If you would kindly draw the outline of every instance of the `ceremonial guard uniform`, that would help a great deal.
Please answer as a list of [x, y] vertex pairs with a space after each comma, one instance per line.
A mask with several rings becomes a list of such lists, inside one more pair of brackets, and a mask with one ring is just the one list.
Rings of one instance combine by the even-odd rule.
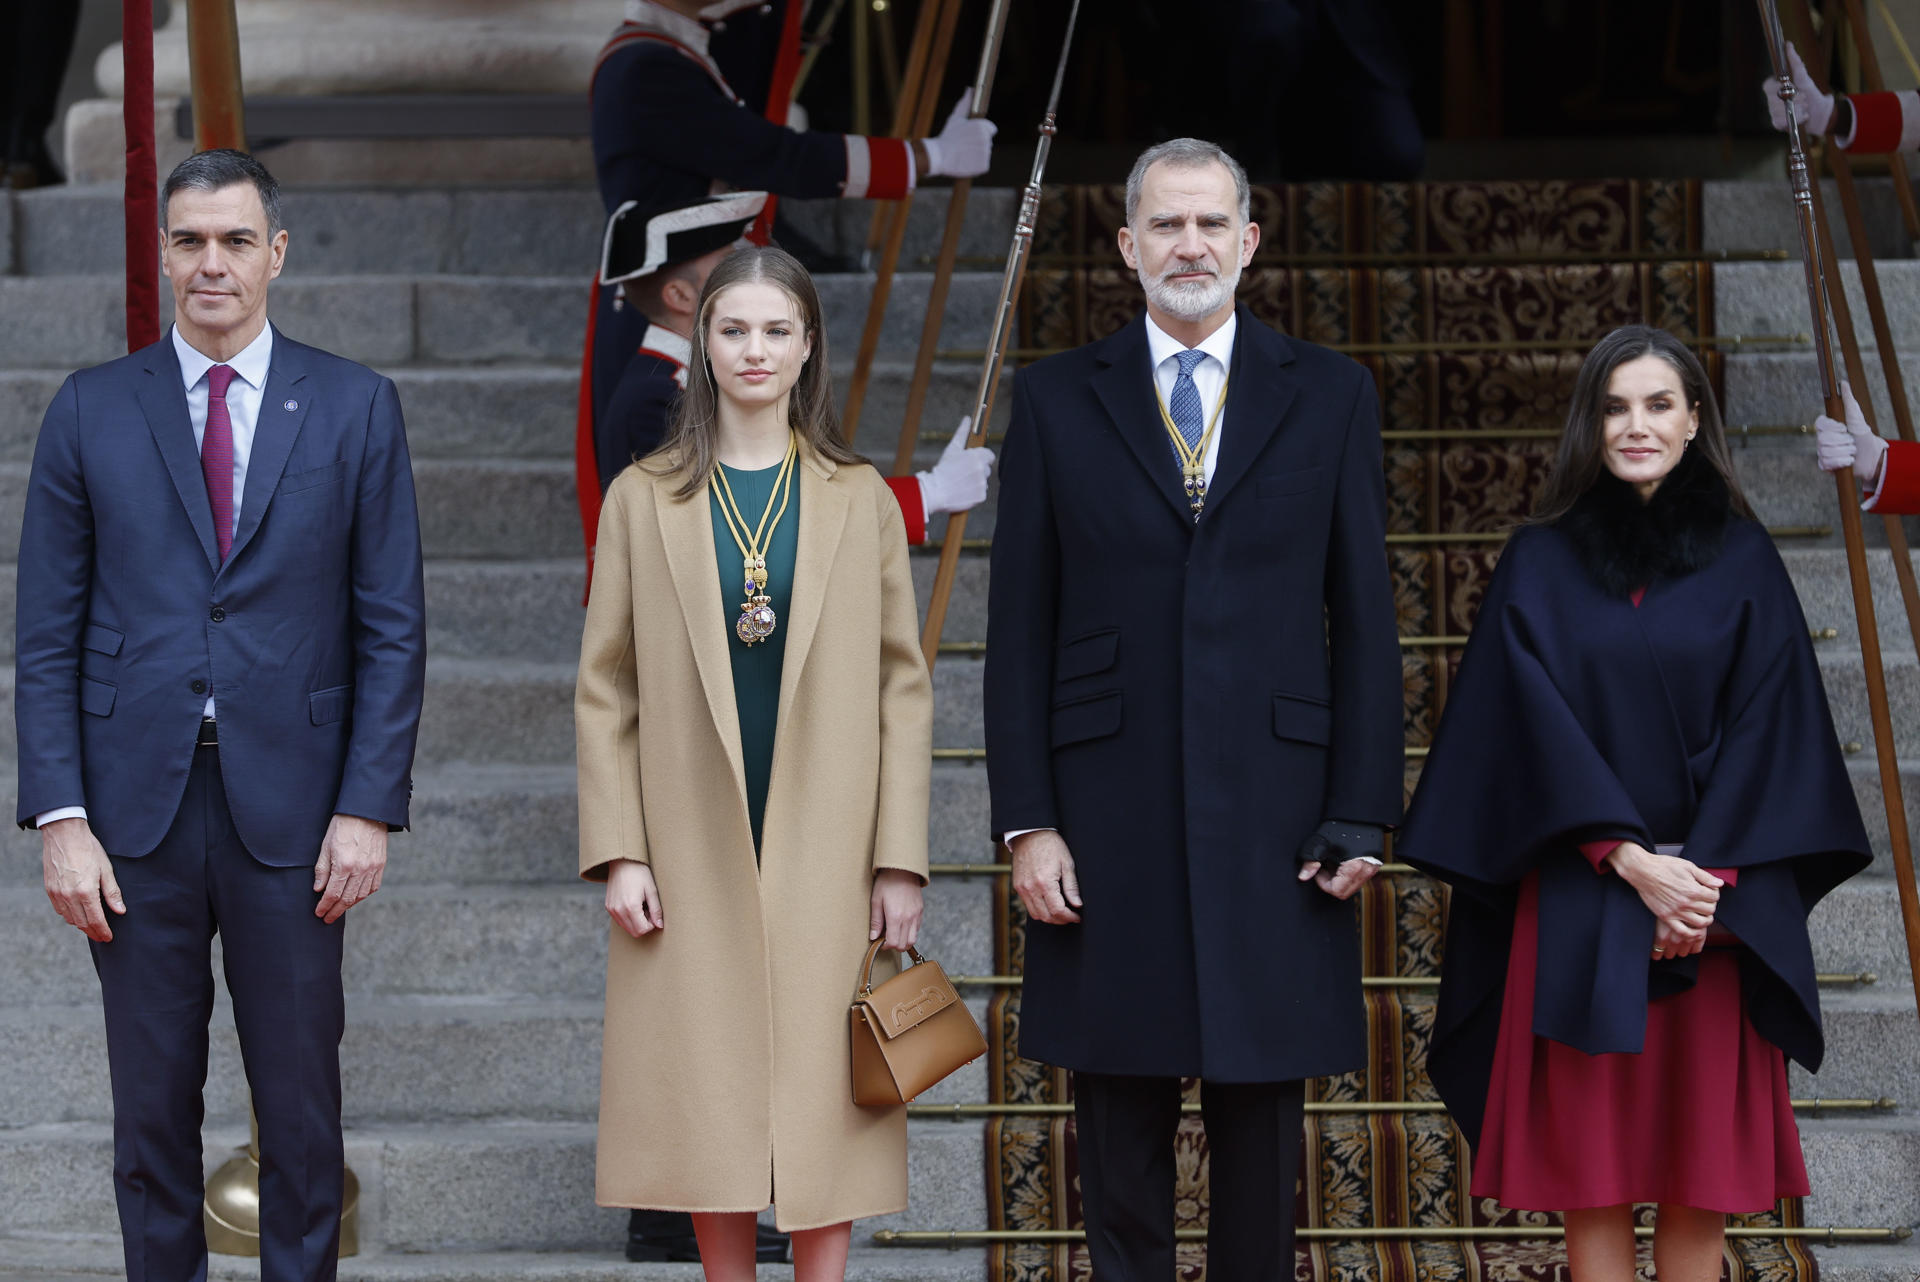
[[[594, 420], [591, 441], [582, 440], [576, 456], [578, 496], [589, 541], [598, 527], [601, 499], [622, 468], [657, 449], [666, 439], [675, 402], [686, 385], [694, 306], [713, 264], [762, 218], [769, 197], [757, 191], [715, 196], [685, 207], [646, 214], [635, 201], [623, 204], [610, 219], [597, 284], [601, 289], [633, 291], [641, 302], [629, 298], [626, 309], [640, 316], [643, 325], [638, 344], [602, 413]], [[968, 509], [984, 498], [993, 455], [987, 448], [965, 448], [965, 425], [935, 468], [910, 476], [885, 478], [900, 505], [909, 543], [923, 543], [930, 516]], [[669, 304], [656, 274], [683, 268], [678, 306]]]
[[[1827, 137], [1831, 144], [1852, 155], [1920, 151], [1920, 90], [1831, 95], [1818, 88], [1794, 46], [1787, 45], [1787, 58], [1794, 87], [1794, 112], [1801, 124], [1812, 134]], [[1830, 471], [1853, 467], [1860, 482], [1864, 509], [1894, 515], [1920, 513], [1920, 443], [1883, 440], [1872, 430], [1850, 392], [1845, 393], [1845, 422], [1821, 414], [1815, 421], [1820, 466]], [[1787, 124], [1778, 78], [1769, 76], [1763, 85], [1774, 126], [1784, 132]]]
[[[590, 87], [591, 125], [597, 180], [608, 215], [635, 199], [652, 209], [682, 208], [731, 185], [796, 196], [897, 199], [910, 193], [915, 179], [907, 140], [795, 132], [744, 105], [709, 52], [707, 30], [700, 22], [648, 0], [632, 0], [625, 20], [599, 57]], [[594, 418], [604, 409], [627, 361], [639, 347], [646, 322], [596, 282], [587, 334], [579, 412], [581, 443], [592, 440]], [[769, 92], [769, 104], [784, 122], [787, 93]]]
[[[923, 175], [972, 176], [984, 171], [990, 154], [991, 122], [967, 118], [965, 97], [938, 138], [911, 140], [795, 131], [784, 126], [798, 59], [798, 12], [782, 11], [780, 43], [768, 82], [764, 115], [743, 102], [712, 55], [708, 29], [698, 20], [655, 0], [629, 0], [626, 18], [598, 59], [589, 93], [597, 181], [610, 219], [628, 201], [656, 210], [685, 207], [732, 185], [799, 197], [903, 199]], [[647, 322], [596, 279], [586, 339], [576, 432], [584, 516], [588, 490], [601, 488], [611, 475], [585, 485], [586, 459], [596, 440], [595, 419], [605, 411], [626, 365], [643, 343]], [[775, 203], [769, 196], [749, 238], [764, 243]], [[719, 17], [742, 7], [720, 3], [702, 12]], [[916, 170], [915, 147], [924, 152], [924, 175]]]

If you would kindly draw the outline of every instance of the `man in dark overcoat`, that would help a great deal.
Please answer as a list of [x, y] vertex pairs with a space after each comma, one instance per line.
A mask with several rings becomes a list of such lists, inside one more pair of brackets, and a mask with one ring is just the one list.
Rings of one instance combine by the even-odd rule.
[[994, 830], [1012, 848], [1013, 882], [1030, 916], [1019, 1052], [1073, 1070], [1081, 1183], [1095, 1276], [1102, 1282], [1162, 1281], [1173, 1274], [1173, 1147], [1183, 1077], [1200, 1076], [1211, 1158], [1210, 1275], [1248, 1282], [1293, 1278], [1293, 1215], [1306, 1078], [1360, 1068], [1367, 1044], [1353, 895], [1375, 870], [1385, 828], [1399, 820], [1402, 794], [1402, 696], [1394, 604], [1384, 546], [1385, 501], [1376, 388], [1362, 367], [1329, 350], [1279, 334], [1233, 304], [1238, 277], [1259, 243], [1244, 171], [1216, 145], [1184, 138], [1148, 149], [1131, 172], [1120, 251], [1145, 288], [1147, 311], [1112, 337], [1026, 368], [1016, 381], [993, 552], [986, 688], [986, 730]]

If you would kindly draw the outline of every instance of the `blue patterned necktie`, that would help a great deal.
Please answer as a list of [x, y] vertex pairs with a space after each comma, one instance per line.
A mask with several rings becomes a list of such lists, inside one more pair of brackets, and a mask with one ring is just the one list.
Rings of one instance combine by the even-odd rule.
[[1192, 373], [1207, 354], [1198, 350], [1186, 350], [1177, 354], [1179, 369], [1169, 402], [1169, 412], [1189, 450], [1198, 450], [1204, 433], [1204, 410]]

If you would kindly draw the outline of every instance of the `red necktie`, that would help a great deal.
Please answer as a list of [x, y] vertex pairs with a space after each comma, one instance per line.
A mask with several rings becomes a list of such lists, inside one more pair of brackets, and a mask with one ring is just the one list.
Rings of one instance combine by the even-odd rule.
[[236, 371], [223, 364], [213, 366], [208, 370], [209, 399], [201, 452], [202, 468], [213, 517], [220, 562], [225, 563], [233, 540], [233, 480], [234, 468], [232, 426], [226, 395]]

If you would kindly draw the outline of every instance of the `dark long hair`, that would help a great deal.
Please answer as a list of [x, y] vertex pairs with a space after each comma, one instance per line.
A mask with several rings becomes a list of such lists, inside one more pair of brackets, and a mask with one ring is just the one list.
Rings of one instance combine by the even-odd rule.
[[692, 334], [688, 384], [675, 405], [665, 443], [641, 464], [656, 475], [681, 475], [683, 483], [674, 491], [676, 498], [690, 498], [710, 482], [717, 460], [717, 388], [710, 364], [707, 337], [712, 302], [723, 290], [740, 283], [770, 283], [784, 292], [799, 310], [802, 325], [812, 350], [789, 394], [789, 422], [811, 450], [840, 464], [857, 464], [866, 462], [843, 441], [833, 403], [820, 296], [808, 272], [794, 257], [779, 248], [754, 246], [734, 251], [717, 265], [702, 290]]
[[1679, 376], [1688, 407], [1698, 413], [1698, 430], [1688, 449], [1712, 466], [1725, 483], [1732, 511], [1751, 519], [1753, 512], [1739, 485], [1718, 407], [1705, 372], [1696, 356], [1683, 342], [1664, 329], [1638, 324], [1619, 327], [1601, 339], [1588, 353], [1577, 375], [1572, 401], [1550, 474], [1527, 523], [1548, 524], [1562, 518], [1607, 471], [1605, 466], [1604, 411], [1612, 374], [1622, 364], [1647, 356], [1656, 356], [1667, 362]]

